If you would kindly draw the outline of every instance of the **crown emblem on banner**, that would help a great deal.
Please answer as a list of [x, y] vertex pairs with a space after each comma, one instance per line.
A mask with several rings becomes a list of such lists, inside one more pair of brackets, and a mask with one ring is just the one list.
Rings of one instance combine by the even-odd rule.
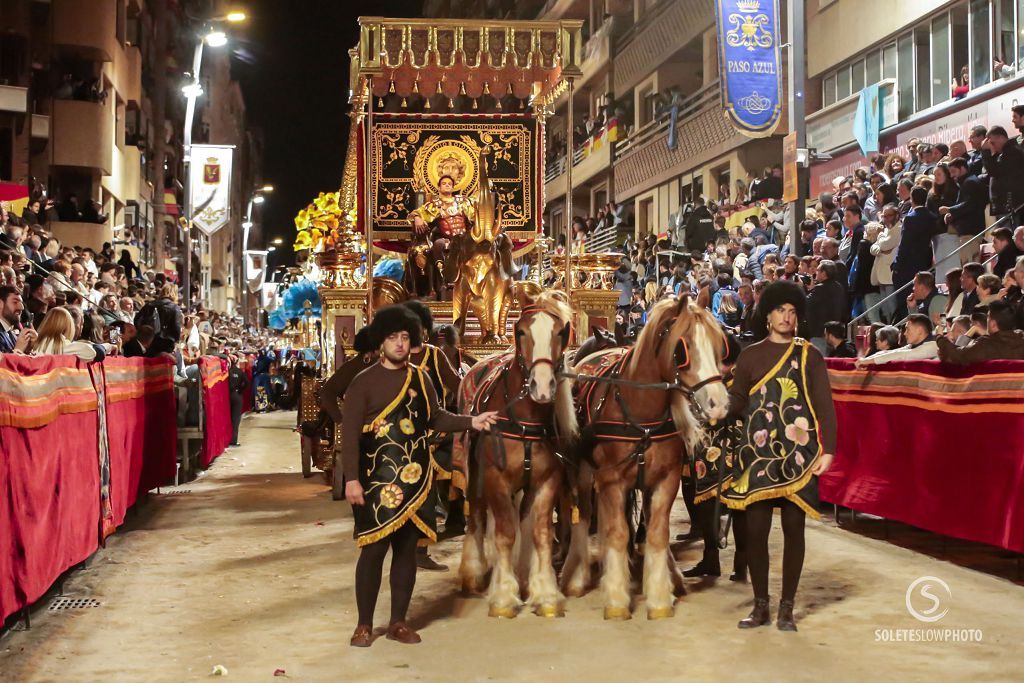
[[759, 9], [760, 0], [737, 0], [737, 7], [740, 11], [752, 13], [757, 12]]

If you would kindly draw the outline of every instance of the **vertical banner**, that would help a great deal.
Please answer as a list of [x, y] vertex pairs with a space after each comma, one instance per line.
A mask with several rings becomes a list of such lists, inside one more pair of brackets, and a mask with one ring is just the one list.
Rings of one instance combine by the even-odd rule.
[[861, 90], [853, 124], [854, 136], [860, 147], [861, 154], [865, 156], [879, 151], [879, 142], [882, 101], [880, 95], [880, 88], [878, 84], [874, 84]]
[[191, 145], [191, 191], [193, 211], [192, 223], [208, 236], [225, 226], [230, 219], [233, 146], [213, 145]]
[[785, 136], [783, 143], [783, 195], [782, 200], [787, 203], [797, 201], [799, 184], [797, 133], [793, 131]]
[[773, 133], [781, 118], [782, 94], [779, 17], [778, 0], [716, 0], [716, 19], [719, 50], [719, 72], [723, 108], [726, 116], [739, 132], [750, 137], [765, 137]]
[[249, 250], [245, 252], [245, 276], [249, 290], [253, 294], [259, 293], [263, 287], [265, 279], [268, 251], [254, 250]]

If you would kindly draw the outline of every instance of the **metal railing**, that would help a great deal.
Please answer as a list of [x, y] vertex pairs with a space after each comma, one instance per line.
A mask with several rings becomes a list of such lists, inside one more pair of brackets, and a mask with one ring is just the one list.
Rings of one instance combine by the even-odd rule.
[[[623, 140], [617, 143], [616, 150], [616, 157], [620, 158], [641, 145], [656, 137], [667, 130], [671, 121], [671, 105], [658, 116], [632, 133]], [[702, 112], [710, 101], [717, 101], [719, 94], [719, 80], [716, 80], [683, 99], [678, 105], [678, 111], [676, 119], [677, 126], [696, 114]]]
[[[941, 258], [936, 258], [935, 262], [940, 263], [957, 254], [971, 244], [979, 240], [992, 230], [998, 227], [1003, 223], [1014, 218], [1024, 207], [1024, 202], [1015, 208], [1012, 212], [1001, 217], [991, 225], [981, 231], [952, 251]], [[859, 321], [868, 320], [867, 316], [871, 312], [879, 308], [884, 304], [913, 286], [914, 281], [912, 279], [867, 309], [848, 323], [847, 328], [847, 337], [851, 342], [854, 338], [854, 330]], [[999, 255], [995, 254], [982, 264], [987, 265]], [[904, 324], [905, 318], [894, 325]], [[934, 272], [934, 265], [928, 272]]]

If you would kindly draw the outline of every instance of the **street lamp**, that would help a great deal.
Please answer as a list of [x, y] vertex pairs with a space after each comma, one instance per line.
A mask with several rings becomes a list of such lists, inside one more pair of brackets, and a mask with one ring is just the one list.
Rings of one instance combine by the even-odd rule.
[[258, 205], [263, 203], [265, 201], [265, 197], [261, 194], [257, 194], [253, 196], [252, 201], [253, 203]]
[[[245, 219], [242, 224], [243, 232], [243, 258], [247, 254], [249, 234], [254, 225], [252, 218], [253, 210], [253, 206], [264, 203], [265, 199], [264, 194], [273, 192], [273, 186], [269, 184], [265, 184], [253, 191], [248, 201]], [[246, 288], [243, 300], [243, 319], [248, 321], [249, 297], [248, 292]]]
[[183, 158], [185, 182], [185, 210], [187, 218], [185, 240], [185, 252], [183, 266], [183, 291], [186, 311], [191, 310], [191, 272], [192, 248], [191, 231], [193, 215], [193, 203], [191, 175], [192, 170], [191, 157], [192, 137], [196, 100], [204, 93], [200, 83], [200, 76], [203, 48], [207, 44], [212, 48], [223, 47], [228, 41], [226, 33], [210, 23], [224, 20], [234, 23], [246, 20], [245, 12], [234, 11], [224, 17], [215, 18], [207, 22], [203, 31], [198, 34], [198, 40], [194, 49], [191, 82], [183, 87], [182, 91], [186, 98], [186, 111], [183, 140], [184, 153]]
[[279, 237], [276, 238], [272, 240], [272, 245], [281, 246], [283, 243], [283, 238]]

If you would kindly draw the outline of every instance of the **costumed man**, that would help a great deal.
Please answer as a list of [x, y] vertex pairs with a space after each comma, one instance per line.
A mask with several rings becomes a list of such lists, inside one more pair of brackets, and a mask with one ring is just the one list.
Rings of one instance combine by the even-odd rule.
[[[343, 421], [343, 412], [339, 403], [343, 398], [353, 379], [361, 372], [378, 361], [378, 351], [373, 345], [370, 326], [364, 326], [356, 334], [353, 340], [353, 348], [356, 354], [340, 365], [320, 389], [319, 400], [322, 411], [321, 420], [324, 414], [339, 428]], [[338, 487], [343, 474], [341, 451], [341, 442], [339, 438], [335, 444], [335, 477], [339, 478]], [[304, 433], [312, 439], [324, 429], [325, 423], [321, 421], [308, 427], [303, 425]], [[343, 491], [343, 488], [335, 488], [335, 491]]]
[[[431, 245], [431, 258], [436, 269], [433, 280], [437, 300], [443, 300], [444, 288], [453, 286], [458, 278], [462, 261], [470, 255], [465, 242], [465, 235], [475, 223], [476, 208], [471, 199], [454, 194], [455, 180], [451, 175], [442, 175], [438, 180], [438, 196], [411, 212], [411, 218], [416, 236], [421, 239], [427, 239]], [[513, 245], [511, 239], [502, 232], [497, 237], [494, 244], [501, 269], [510, 276], [513, 272], [512, 259]]]
[[228, 375], [230, 408], [232, 424], [232, 438], [229, 446], [239, 446], [238, 436], [244, 401], [244, 394], [249, 388], [249, 381], [247, 375], [238, 365], [239, 359], [236, 354], [229, 354], [228, 358], [230, 366]]
[[437, 181], [438, 195], [411, 213], [411, 218], [416, 236], [427, 240], [431, 246], [432, 264], [436, 269], [433, 279], [437, 299], [442, 301], [444, 285], [452, 285], [457, 278], [457, 264], [453, 265], [445, 261], [449, 251], [459, 252], [459, 246], [463, 236], [472, 224], [475, 217], [475, 208], [471, 200], [461, 195], [454, 194], [455, 180], [451, 175], [441, 175]]
[[415, 583], [417, 542], [422, 538], [437, 540], [431, 499], [434, 474], [428, 442], [430, 430], [454, 432], [470, 429], [485, 430], [495, 423], [497, 413], [493, 411], [470, 417], [451, 414], [440, 406], [433, 384], [423, 371], [409, 363], [410, 349], [422, 345], [420, 321], [404, 306], [387, 306], [376, 312], [371, 327], [372, 342], [380, 349], [380, 360], [356, 376], [346, 391], [342, 433], [342, 453], [346, 500], [353, 506], [356, 542], [361, 549], [356, 568], [355, 587], [359, 620], [350, 642], [353, 647], [368, 647], [372, 642], [373, 615], [382, 577], [383, 561], [389, 547], [393, 551], [390, 574], [391, 618], [386, 637], [408, 645], [420, 642], [420, 636], [406, 624], [406, 614]]
[[[709, 438], [697, 446], [693, 459], [693, 465], [684, 495], [688, 493], [692, 496], [692, 506], [686, 506], [691, 515], [691, 534], [703, 538], [703, 556], [696, 566], [682, 572], [685, 577], [721, 576], [719, 556], [721, 510], [719, 496], [729, 478], [732, 460], [731, 438], [735, 431], [729, 427], [730, 421], [724, 421], [710, 428]], [[735, 543], [733, 570], [729, 580], [740, 582], [747, 581], [746, 554], [746, 537], [737, 532], [737, 528], [745, 528], [741, 519], [743, 512], [735, 510], [731, 512], [734, 521], [733, 532]], [[728, 387], [732, 382], [732, 371], [741, 351], [740, 342], [732, 332], [723, 328], [727, 343], [727, 353], [722, 362], [721, 371]]]
[[[423, 301], [412, 300], [402, 304], [420, 320], [422, 344], [411, 349], [409, 363], [417, 367], [427, 375], [438, 393], [439, 402], [445, 409], [453, 407], [461, 379], [448, 358], [439, 347], [426, 342], [433, 328], [433, 319], [431, 309]], [[454, 439], [450, 433], [436, 437], [431, 435], [432, 460], [436, 471], [435, 487], [436, 491], [435, 503], [445, 516], [444, 523], [444, 537], [455, 535], [465, 527], [461, 505], [450, 505], [448, 500], [452, 475], [452, 452]], [[447, 566], [437, 562], [430, 557], [425, 546], [421, 546], [417, 558], [418, 568], [433, 571], [447, 571]]]
[[784, 538], [782, 593], [776, 623], [780, 631], [795, 631], [794, 602], [804, 559], [804, 530], [806, 514], [818, 519], [818, 477], [830, 468], [836, 443], [836, 419], [827, 367], [821, 354], [807, 341], [795, 335], [805, 315], [805, 294], [797, 284], [779, 280], [766, 286], [758, 303], [756, 329], [766, 337], [742, 350], [734, 367], [730, 396], [729, 418], [742, 420], [731, 442], [732, 471], [721, 499], [730, 509], [746, 511], [736, 535], [746, 534], [746, 555], [755, 601], [751, 614], [738, 623], [739, 628], [755, 628], [770, 623], [768, 584], [769, 564], [768, 541], [774, 507], [780, 508]]

